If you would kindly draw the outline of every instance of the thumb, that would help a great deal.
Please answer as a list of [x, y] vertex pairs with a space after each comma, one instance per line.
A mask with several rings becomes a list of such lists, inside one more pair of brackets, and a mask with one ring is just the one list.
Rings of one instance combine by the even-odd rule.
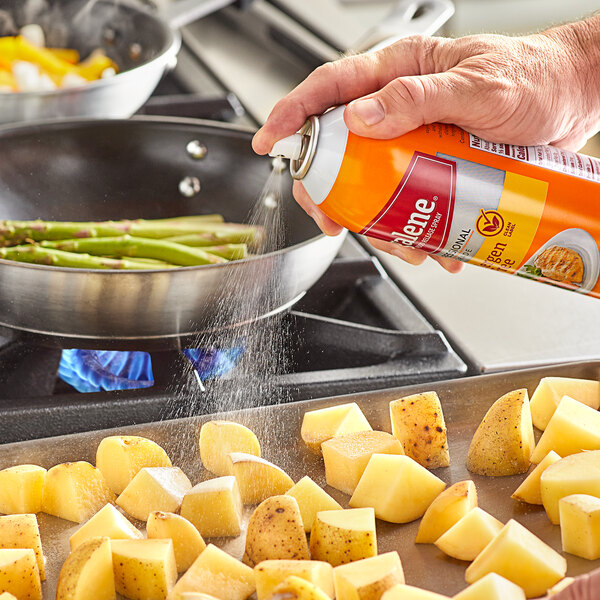
[[351, 102], [345, 112], [345, 122], [350, 130], [360, 136], [385, 139], [398, 137], [422, 125], [451, 119], [453, 114], [460, 114], [460, 108], [463, 104], [465, 83], [456, 73], [445, 73], [420, 76], [400, 77], [392, 81], [377, 92]]

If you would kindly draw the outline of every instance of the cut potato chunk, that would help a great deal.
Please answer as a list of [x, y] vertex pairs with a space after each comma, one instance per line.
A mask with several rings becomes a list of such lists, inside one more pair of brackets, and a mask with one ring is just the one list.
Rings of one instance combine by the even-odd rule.
[[243, 561], [250, 566], [254, 566], [262, 561], [280, 559], [306, 560], [310, 558], [307, 540], [297, 502], [293, 497], [285, 495], [269, 497], [257, 507], [249, 520], [246, 538], [246, 546]]
[[142, 533], [117, 509], [113, 505], [107, 504], [89, 520], [84, 524], [70, 537], [69, 541], [71, 550], [73, 550], [83, 542], [96, 537], [106, 537], [112, 539], [139, 539], [143, 538]]
[[334, 571], [335, 594], [337, 599], [352, 600], [379, 600], [385, 591], [397, 584], [401, 584], [405, 582], [403, 569], [398, 552], [389, 552], [380, 555], [336, 567]]
[[261, 458], [252, 455], [241, 453], [231, 453], [229, 457], [232, 464], [232, 472], [237, 481], [243, 504], [257, 504], [271, 496], [284, 494], [295, 485], [293, 480], [279, 467]]
[[566, 577], [547, 591], [547, 596], [550, 597], [554, 596], [561, 592], [574, 582], [576, 578], [570, 577]]
[[485, 576], [464, 590], [460, 593], [453, 597], [453, 600], [525, 600], [525, 594], [519, 586], [495, 573], [490, 573]]
[[143, 437], [135, 436], [110, 436], [103, 439], [99, 444], [96, 455], [96, 464], [103, 474], [111, 490], [117, 495], [121, 493], [140, 470], [146, 467], [171, 467], [172, 463], [163, 448], [153, 441]]
[[182, 600], [182, 593], [194, 591], [212, 595], [222, 600], [244, 600], [255, 592], [254, 573], [252, 569], [210, 543], [175, 586], [169, 596], [169, 600]]
[[57, 585], [56, 600], [111, 600], [116, 598], [111, 549], [109, 538], [95, 538], [81, 543], [67, 558], [60, 571]]
[[131, 516], [139, 520], [146, 521], [151, 512], [156, 511], [173, 512], [179, 510], [184, 496], [192, 487], [190, 481], [179, 467], [154, 467], [141, 469], [117, 498], [116, 503]]
[[46, 470], [41, 466], [25, 464], [15, 466], [0, 470], [0, 513], [9, 514], [22, 514], [37, 513], [42, 510], [42, 493]]
[[446, 484], [415, 461], [407, 456], [374, 454], [370, 460], [349, 503], [351, 507], [373, 507], [377, 517], [383, 520], [396, 523], [406, 523], [421, 517], [432, 502], [444, 489]]
[[225, 536], [238, 536], [241, 532], [243, 507], [237, 482], [235, 476], [224, 476], [199, 483], [185, 494], [181, 507], [181, 515], [187, 519], [195, 526], [202, 536], [208, 537]]
[[42, 600], [41, 582], [35, 554], [32, 549], [0, 549], [0, 590], [7, 591], [15, 596], [20, 600]]
[[296, 576], [290, 576], [278, 585], [273, 591], [272, 600], [329, 600], [329, 596], [312, 583]]
[[537, 464], [552, 450], [563, 457], [586, 450], [600, 450], [600, 412], [585, 405], [565, 395], [561, 400], [532, 454], [531, 461]]
[[554, 585], [565, 576], [567, 565], [564, 558], [532, 533], [516, 521], [510, 520], [493, 540], [477, 557], [466, 570], [466, 583], [474, 583], [489, 573], [494, 572], [506, 578], [522, 588], [527, 598], [532, 598], [544, 595], [548, 589]]
[[404, 454], [402, 444], [390, 434], [380, 431], [360, 431], [332, 438], [322, 443], [321, 448], [324, 461], [326, 480], [328, 485], [348, 494], [352, 495], [370, 459], [373, 454]]
[[447, 555], [458, 560], [473, 561], [481, 552], [500, 532], [504, 526], [500, 521], [479, 507], [475, 507], [434, 542], [436, 546]]
[[271, 598], [274, 589], [288, 577], [292, 575], [299, 577], [308, 581], [319, 588], [330, 598], [334, 598], [333, 567], [327, 562], [311, 560], [267, 560], [259, 563], [254, 569], [257, 599], [264, 600]]
[[558, 377], [547, 377], [541, 379], [531, 398], [531, 410], [533, 425], [543, 431], [546, 427], [562, 398], [566, 395], [594, 409], [600, 408], [600, 382], [592, 380]]
[[318, 485], [308, 476], [305, 476], [289, 490], [285, 493], [295, 498], [298, 503], [305, 531], [310, 533], [317, 513], [321, 511], [332, 510], [341, 510], [342, 506]]
[[427, 509], [420, 523], [416, 538], [414, 543], [433, 543], [478, 504], [476, 487], [473, 481], [468, 480], [456, 483], [439, 494]]
[[375, 523], [375, 516], [373, 508], [360, 508], [319, 512], [313, 526], [310, 538], [310, 551], [313, 559], [325, 561], [335, 566], [370, 557], [377, 555], [377, 547]]
[[37, 518], [35, 514], [21, 514], [17, 515], [9, 515], [0, 517], [0, 549], [4, 548], [15, 549], [32, 549], [35, 554], [41, 580], [45, 581], [45, 565], [40, 535]]
[[18, 600], [16, 597], [8, 592], [2, 592], [4, 593], [0, 593], [0, 600]]
[[392, 401], [389, 406], [393, 434], [403, 445], [406, 455], [413, 459], [421, 465], [430, 469], [449, 466], [450, 462], [446, 427], [440, 401], [437, 393], [432, 391], [413, 395]]
[[591, 451], [576, 454], [566, 457], [549, 466], [542, 474], [540, 487], [544, 507], [549, 518], [553, 524], [559, 524], [559, 499], [574, 494], [587, 494], [593, 496], [600, 497], [600, 451]]
[[559, 504], [561, 535], [563, 551], [590, 560], [600, 559], [600, 498], [582, 494], [575, 494], [560, 499]]
[[360, 408], [355, 402], [309, 411], [304, 414], [301, 430], [301, 437], [310, 449], [318, 453], [321, 453], [321, 444], [325, 441], [332, 438], [354, 432], [373, 430]]
[[206, 546], [202, 537], [194, 525], [182, 516], [172, 513], [168, 513], [157, 511], [153, 511], [149, 516], [147, 523], [147, 534], [149, 539], [171, 539], [173, 543], [176, 564], [178, 572], [183, 572], [189, 568]]
[[116, 592], [132, 600], [164, 600], [178, 578], [172, 540], [141, 539], [143, 540], [112, 540], [110, 544], [112, 549], [112, 555]]
[[403, 584], [398, 584], [387, 591], [381, 596], [381, 600], [448, 600], [448, 597], [416, 587]]
[[261, 457], [261, 450], [259, 442], [255, 434], [248, 428], [238, 423], [226, 421], [210, 421], [202, 425], [199, 438], [200, 457], [205, 468], [219, 476], [226, 475], [231, 475], [231, 462], [228, 455], [234, 451]]
[[555, 451], [550, 451], [544, 458], [533, 470], [515, 491], [511, 497], [514, 499], [531, 504], [541, 505], [542, 503], [540, 482], [542, 473], [551, 465], [562, 458]]
[[535, 443], [528, 396], [526, 388], [507, 393], [496, 401], [487, 412], [472, 439], [467, 456], [467, 470], [480, 475], [495, 476], [503, 476], [524, 473], [530, 468], [531, 456]]
[[79, 523], [88, 519], [107, 503], [114, 502], [115, 497], [109, 488], [100, 470], [94, 467], [88, 462], [80, 461], [56, 465], [48, 471], [44, 480], [42, 507], [43, 512], [48, 514]]

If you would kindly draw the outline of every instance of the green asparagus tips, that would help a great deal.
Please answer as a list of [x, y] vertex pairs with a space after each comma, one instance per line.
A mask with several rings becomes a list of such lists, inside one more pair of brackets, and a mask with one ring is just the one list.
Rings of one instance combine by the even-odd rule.
[[171, 264], [183, 266], [191, 266], [226, 263], [226, 259], [198, 248], [187, 247], [170, 241], [141, 238], [126, 235], [118, 237], [106, 237], [82, 239], [74, 239], [58, 241], [41, 241], [41, 247], [50, 248], [76, 253], [85, 253], [97, 256], [113, 255], [154, 259], [164, 261]]
[[[0, 244], [5, 246], [21, 244], [28, 241], [59, 240], [70, 238], [88, 238], [121, 236], [126, 234], [154, 239], [160, 239], [179, 235], [201, 233], [218, 233], [246, 231], [249, 226], [223, 223], [221, 215], [201, 215], [196, 216], [154, 220], [130, 220], [95, 222], [70, 222], [37, 220], [31, 221], [6, 220], [0, 221]], [[251, 238], [253, 233], [248, 233]]]
[[13, 261], [55, 266], [88, 269], [142, 270], [158, 268], [141, 261], [125, 259], [113, 259], [83, 254], [78, 254], [51, 248], [45, 248], [35, 245], [23, 245], [0, 248], [0, 258]]

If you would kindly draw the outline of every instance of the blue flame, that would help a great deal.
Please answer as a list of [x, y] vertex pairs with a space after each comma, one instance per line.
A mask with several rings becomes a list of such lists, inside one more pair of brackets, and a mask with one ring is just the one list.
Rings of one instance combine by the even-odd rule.
[[[68, 349], [63, 350], [58, 372], [60, 378], [80, 392], [92, 392], [145, 388], [154, 386], [151, 355], [147, 352], [135, 351], [112, 351]], [[236, 367], [243, 353], [243, 346], [227, 349], [184, 349], [183, 352], [198, 373], [201, 380], [219, 377]]]

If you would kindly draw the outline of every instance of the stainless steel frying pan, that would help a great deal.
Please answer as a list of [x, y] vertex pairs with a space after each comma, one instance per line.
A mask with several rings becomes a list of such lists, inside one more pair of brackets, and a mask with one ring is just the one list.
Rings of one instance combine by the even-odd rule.
[[[231, 126], [191, 120], [140, 118], [127, 121], [107, 120], [53, 122], [0, 128], [0, 218], [78, 220], [96, 220], [145, 217], [152, 218], [220, 212], [230, 221], [245, 221], [271, 171], [270, 160], [254, 155], [250, 146], [251, 132]], [[102, 340], [165, 341], [279, 311], [292, 304], [321, 276], [335, 256], [344, 238], [320, 235], [317, 228], [291, 198], [291, 179], [286, 171], [283, 186], [284, 250], [228, 264], [157, 271], [97, 271], [29, 265], [0, 260], [0, 326], [51, 336], [66, 347], [104, 346]], [[259, 315], [248, 302], [276, 276], [278, 282], [277, 293], [261, 294]], [[201, 190], [190, 198], [180, 192], [180, 184], [186, 177], [197, 177]], [[205, 159], [197, 160], [185, 148], [196, 139], [208, 149]]]
[[127, 117], [135, 113], [151, 94], [166, 70], [174, 65], [182, 40], [176, 29], [194, 20], [230, 4], [234, 0], [176, 0], [170, 3], [160, 15], [125, 0], [49, 0], [50, 5], [37, 15], [23, 9], [29, 2], [22, 0], [9, 0], [0, 5], [1, 9], [8, 12], [16, 28], [34, 21], [42, 26], [48, 39], [55, 45], [76, 48], [84, 57], [97, 48], [102, 48], [119, 66], [121, 72], [111, 78], [91, 82], [77, 88], [40, 92], [0, 93], [0, 123], [78, 116], [112, 118]]

